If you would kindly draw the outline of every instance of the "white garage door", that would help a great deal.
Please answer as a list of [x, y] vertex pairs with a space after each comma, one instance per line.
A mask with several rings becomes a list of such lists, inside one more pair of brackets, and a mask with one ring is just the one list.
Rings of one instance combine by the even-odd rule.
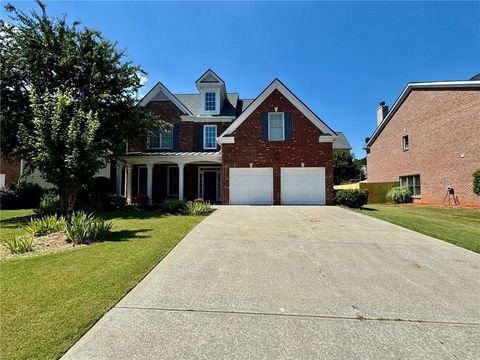
[[321, 167], [311, 167], [309, 168], [281, 168], [281, 203], [288, 205], [325, 205], [325, 168]]
[[229, 183], [230, 193], [230, 204], [245, 205], [256, 205], [273, 204], [273, 168], [230, 168], [230, 179]]

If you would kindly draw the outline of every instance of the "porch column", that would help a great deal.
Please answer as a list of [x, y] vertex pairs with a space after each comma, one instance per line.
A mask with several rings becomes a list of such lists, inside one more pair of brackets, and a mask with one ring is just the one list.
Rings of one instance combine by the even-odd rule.
[[178, 163], [179, 175], [179, 184], [178, 189], [179, 187], [179, 199], [182, 200], [184, 199], [184, 169], [185, 163]]
[[116, 167], [116, 192], [117, 196], [121, 196], [122, 194], [122, 174], [123, 166], [119, 164], [117, 164]]
[[149, 163], [146, 164], [147, 170], [147, 191], [148, 203], [151, 204], [152, 204], [152, 198], [153, 194], [152, 190], [153, 174], [153, 170], [154, 164], [147, 164]]
[[125, 192], [127, 201], [127, 203], [131, 204], [132, 192], [132, 166], [131, 164], [127, 164], [125, 167], [126, 179], [126, 188]]

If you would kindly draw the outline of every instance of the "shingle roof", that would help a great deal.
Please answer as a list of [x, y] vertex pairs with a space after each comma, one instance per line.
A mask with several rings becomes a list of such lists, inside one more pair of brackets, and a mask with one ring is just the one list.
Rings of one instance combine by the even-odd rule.
[[339, 136], [333, 143], [333, 149], [344, 150], [351, 150], [351, 146], [343, 133], [343, 132], [336, 131], [337, 135]]
[[[201, 116], [201, 101], [200, 94], [175, 94], [175, 97], [195, 116]], [[237, 116], [239, 99], [239, 93], [228, 93], [227, 98], [223, 105], [219, 115], [212, 115], [215, 116]]]

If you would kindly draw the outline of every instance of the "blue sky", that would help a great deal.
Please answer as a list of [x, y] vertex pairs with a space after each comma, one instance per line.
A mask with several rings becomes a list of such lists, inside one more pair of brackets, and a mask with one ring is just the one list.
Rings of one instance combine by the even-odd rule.
[[[273, 2], [253, 3], [227, 2], [177, 3], [121, 1], [77, 2], [47, 2], [49, 13], [53, 15], [67, 14], [69, 19], [82, 21], [83, 25], [100, 30], [109, 39], [118, 41], [119, 47], [127, 49], [129, 59], [143, 67], [149, 73], [144, 93], [158, 81], [163, 82], [173, 93], [188, 93], [197, 91], [193, 83], [206, 69], [211, 68], [226, 82], [228, 92], [239, 92], [243, 98], [254, 98], [276, 77], [280, 78], [287, 86], [334, 129], [345, 133], [358, 157], [364, 157], [363, 140], [372, 133], [376, 124], [375, 110], [380, 100], [384, 100], [391, 105], [409, 81], [455, 80], [469, 78], [480, 72], [480, 2], [459, 3], [379, 2]], [[36, 6], [31, 2], [11, 2], [25, 11]]]

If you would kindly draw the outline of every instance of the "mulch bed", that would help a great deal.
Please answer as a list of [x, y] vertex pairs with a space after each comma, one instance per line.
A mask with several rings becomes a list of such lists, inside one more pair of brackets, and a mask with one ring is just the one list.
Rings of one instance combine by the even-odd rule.
[[82, 247], [86, 245], [78, 245], [71, 243], [67, 242], [67, 235], [63, 232], [59, 232], [39, 237], [35, 237], [33, 243], [33, 251], [22, 254], [12, 254], [8, 249], [3, 246], [0, 246], [0, 259], [11, 258], [31, 256], [60, 251], [73, 248]]

